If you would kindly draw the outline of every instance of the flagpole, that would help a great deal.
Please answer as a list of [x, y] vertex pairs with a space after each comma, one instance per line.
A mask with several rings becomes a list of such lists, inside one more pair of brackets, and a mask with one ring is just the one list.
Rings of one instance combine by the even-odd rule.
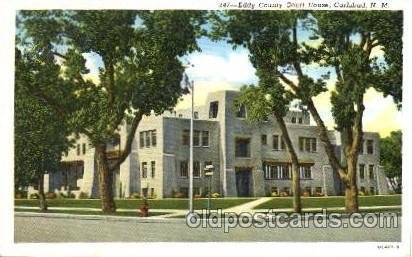
[[189, 83], [191, 91], [191, 108], [190, 129], [190, 144], [189, 171], [189, 213], [193, 213], [194, 210], [193, 205], [193, 130], [194, 110], [194, 81], [190, 82], [192, 83]]

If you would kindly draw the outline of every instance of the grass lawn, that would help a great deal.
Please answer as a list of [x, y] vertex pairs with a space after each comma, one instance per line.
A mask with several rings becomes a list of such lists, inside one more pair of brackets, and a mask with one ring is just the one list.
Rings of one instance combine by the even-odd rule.
[[[302, 197], [302, 208], [315, 208], [340, 207], [344, 207], [344, 196], [339, 196], [337, 197]], [[384, 206], [401, 205], [401, 195], [391, 195], [387, 196], [359, 196], [359, 207], [370, 206]], [[264, 203], [254, 208], [257, 209], [264, 209], [293, 208], [292, 197], [276, 197], [271, 200]]]
[[[139, 217], [139, 213], [136, 211], [127, 211], [117, 212], [114, 214], [104, 214], [100, 211], [91, 211], [71, 210], [48, 210], [47, 213], [62, 213], [69, 214], [90, 215], [101, 215], [116, 216], [135, 217]], [[30, 212], [39, 213], [39, 211], [37, 210], [30, 210], [18, 208], [14, 208], [15, 212]], [[149, 212], [149, 216], [157, 216], [166, 214], [170, 214], [166, 212]]]
[[[82, 208], [101, 208], [101, 201], [93, 199], [48, 199], [48, 207], [75, 207]], [[181, 210], [188, 209], [188, 199], [160, 199], [158, 200], [148, 200], [149, 209], [179, 209]], [[232, 198], [228, 199], [222, 198], [217, 199], [212, 199], [212, 208], [227, 208], [238, 205], [243, 204], [256, 199], [257, 198]], [[119, 200], [115, 200], [118, 209], [131, 209], [135, 210], [139, 209], [142, 202], [141, 199], [123, 199]], [[38, 200], [18, 199], [20, 200], [15, 200], [15, 207], [23, 206], [38, 207]], [[194, 208], [197, 209], [207, 208], [207, 199], [195, 199], [194, 202]]]

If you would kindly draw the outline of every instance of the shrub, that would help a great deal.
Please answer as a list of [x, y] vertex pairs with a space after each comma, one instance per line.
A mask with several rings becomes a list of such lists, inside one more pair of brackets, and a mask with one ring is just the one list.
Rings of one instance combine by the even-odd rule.
[[316, 192], [315, 195], [315, 196], [320, 197], [326, 196], [323, 194], [325, 193], [320, 192]]
[[174, 198], [183, 198], [184, 196], [184, 194], [180, 192], [176, 192], [175, 194], [174, 192]]
[[29, 198], [32, 199], [39, 199], [39, 195], [37, 193], [33, 193], [31, 194], [30, 194]]
[[304, 191], [302, 195], [302, 196], [307, 197], [311, 196], [310, 195], [310, 192], [306, 191]]
[[281, 192], [280, 192], [279, 196], [281, 197], [285, 197], [289, 196], [289, 193], [285, 191]]
[[274, 197], [278, 197], [279, 196], [277, 192], [272, 192], [270, 196]]
[[141, 197], [139, 193], [137, 192], [135, 192], [131, 194], [130, 197], [132, 199], [140, 199]]
[[89, 197], [89, 195], [88, 194], [84, 192], [80, 192], [78, 196], [78, 199], [88, 199]]
[[201, 198], [201, 195], [200, 194], [196, 194], [195, 193], [194, 198], [197, 199]]
[[214, 198], [219, 198], [220, 196], [220, 194], [216, 192], [215, 192], [211, 194], [211, 197]]
[[364, 196], [365, 194], [365, 192], [361, 191], [359, 191], [358, 194], [360, 196]]
[[49, 192], [46, 194], [46, 198], [49, 199], [53, 199], [57, 198], [57, 194], [53, 192]]
[[156, 199], [157, 198], [157, 194], [155, 193], [153, 194], [149, 196], [148, 195], [148, 199]]

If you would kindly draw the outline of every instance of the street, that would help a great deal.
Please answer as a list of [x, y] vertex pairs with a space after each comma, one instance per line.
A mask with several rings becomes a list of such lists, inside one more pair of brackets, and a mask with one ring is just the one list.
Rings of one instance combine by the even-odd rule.
[[33, 217], [15, 216], [15, 242], [130, 242], [181, 242], [244, 241], [266, 242], [295, 241], [318, 241], [331, 242], [338, 241], [342, 242], [347, 241], [357, 242], [362, 241], [377, 241], [396, 242], [401, 240], [401, 228], [316, 228], [312, 227], [306, 228], [242, 228], [238, 227], [230, 229], [229, 233], [224, 233], [222, 228], [189, 228], [185, 223], [184, 219], [170, 219], [160, 222], [156, 220], [147, 221], [129, 220], [81, 219], [54, 217]]

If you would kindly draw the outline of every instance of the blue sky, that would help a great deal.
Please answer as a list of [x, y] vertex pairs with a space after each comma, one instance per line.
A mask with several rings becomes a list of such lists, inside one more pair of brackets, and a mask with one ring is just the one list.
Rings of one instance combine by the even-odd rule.
[[[240, 46], [235, 49], [230, 45], [224, 41], [213, 42], [207, 38], [203, 37], [198, 40], [199, 47], [203, 50], [181, 57], [184, 63], [190, 62], [195, 67], [190, 67], [186, 71], [191, 80], [194, 80], [196, 88], [195, 95], [195, 105], [202, 105], [208, 92], [220, 90], [238, 90], [243, 84], [255, 84], [259, 81], [255, 74], [255, 70], [249, 60], [248, 54], [248, 50]], [[386, 136], [393, 130], [400, 129], [401, 125], [401, 114], [397, 110], [393, 102], [391, 97], [384, 98], [382, 94], [370, 88], [365, 95], [365, 102], [366, 110], [364, 116], [364, 127], [366, 131], [374, 131], [379, 132], [382, 136]], [[314, 100], [321, 115], [328, 127], [332, 129], [334, 125], [331, 113], [330, 96], [330, 91], [318, 95]], [[332, 91], [335, 78], [334, 71], [327, 68], [321, 68], [316, 65], [309, 65], [303, 69], [305, 73], [314, 78], [318, 78], [329, 70], [331, 73], [331, 77], [328, 83], [328, 88]], [[87, 60], [86, 65], [91, 71], [90, 77], [95, 79], [97, 78], [98, 68], [102, 66], [101, 58], [95, 54], [89, 53], [83, 55]], [[190, 105], [189, 96], [184, 96], [176, 108], [186, 108]], [[381, 59], [383, 53], [381, 49], [377, 49], [371, 54]], [[303, 41], [308, 38], [309, 34], [298, 34]], [[317, 45], [321, 41], [313, 41], [312, 44]], [[290, 77], [292, 80], [297, 78]]]

